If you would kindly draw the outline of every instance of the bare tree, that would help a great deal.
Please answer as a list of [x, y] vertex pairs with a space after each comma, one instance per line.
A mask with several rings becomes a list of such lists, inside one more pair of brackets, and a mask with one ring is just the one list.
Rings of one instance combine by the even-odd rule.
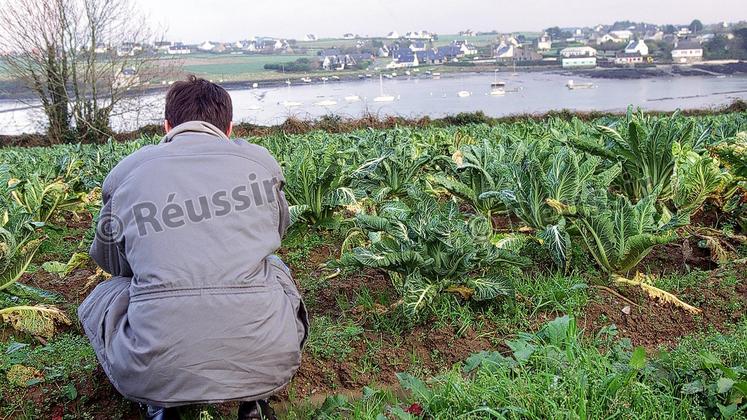
[[128, 111], [128, 102], [140, 104], [138, 97], [151, 82], [171, 71], [173, 65], [159, 58], [148, 46], [154, 38], [143, 17], [138, 15], [131, 0], [6, 0], [0, 9], [0, 47], [10, 53], [5, 58], [5, 65], [11, 75], [30, 89], [39, 100], [48, 120], [48, 135], [50, 142], [97, 141], [111, 135], [110, 119], [114, 113]]

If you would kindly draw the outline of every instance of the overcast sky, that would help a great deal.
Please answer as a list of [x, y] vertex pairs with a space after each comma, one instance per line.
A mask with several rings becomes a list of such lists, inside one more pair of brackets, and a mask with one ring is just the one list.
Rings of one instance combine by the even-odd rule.
[[230, 41], [255, 36], [272, 36], [298, 39], [311, 32], [319, 37], [338, 37], [347, 32], [375, 36], [395, 30], [401, 34], [407, 31], [424, 29], [437, 33], [454, 33], [464, 29], [479, 31], [497, 30], [503, 32], [539, 30], [551, 26], [589, 26], [621, 20], [644, 21], [654, 23], [688, 23], [695, 17], [706, 23], [747, 20], [747, 0], [524, 0], [504, 1], [482, 0], [201, 0], [134, 0], [142, 6], [149, 19], [157, 26], [166, 30], [167, 39], [188, 42], [198, 42], [203, 40]]

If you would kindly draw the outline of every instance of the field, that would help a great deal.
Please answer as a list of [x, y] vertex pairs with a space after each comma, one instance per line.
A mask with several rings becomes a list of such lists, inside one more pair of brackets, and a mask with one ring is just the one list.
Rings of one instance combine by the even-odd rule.
[[[299, 284], [312, 321], [300, 372], [272, 402], [283, 419], [667, 418], [747, 418], [747, 112], [694, 116], [650, 116], [630, 111], [628, 115], [587, 120], [569, 117], [484, 124], [455, 118], [454, 124], [293, 134], [293, 124], [286, 125], [287, 132], [246, 139], [269, 149], [283, 167], [293, 223], [278, 252]], [[108, 171], [123, 157], [158, 138], [143, 137], [132, 142], [0, 149], [0, 318], [0, 419], [139, 418], [139, 407], [121, 398], [107, 381], [77, 321], [76, 308], [96, 284], [108, 278], [87, 256], [100, 204], [100, 186]], [[236, 404], [184, 408], [184, 419], [235, 418]]]
[[264, 64], [272, 64], [292, 62], [300, 58], [309, 57], [302, 55], [224, 55], [196, 54], [185, 57], [182, 67], [184, 72], [192, 73], [205, 78], [216, 80], [239, 80], [243, 81], [264, 80], [283, 77], [282, 73], [264, 69]]

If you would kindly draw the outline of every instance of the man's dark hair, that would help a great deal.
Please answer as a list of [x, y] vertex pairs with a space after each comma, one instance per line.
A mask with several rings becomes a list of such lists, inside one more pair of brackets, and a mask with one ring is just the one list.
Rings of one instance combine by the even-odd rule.
[[227, 91], [218, 85], [190, 74], [185, 81], [178, 81], [174, 83], [166, 94], [165, 113], [165, 118], [172, 128], [189, 121], [204, 121], [212, 124], [226, 133], [229, 129], [233, 115], [231, 98]]

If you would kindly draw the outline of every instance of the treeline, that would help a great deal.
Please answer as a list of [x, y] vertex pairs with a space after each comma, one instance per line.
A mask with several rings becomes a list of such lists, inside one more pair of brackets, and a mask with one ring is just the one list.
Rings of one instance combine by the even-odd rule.
[[307, 58], [300, 58], [294, 61], [282, 63], [269, 63], [264, 65], [265, 70], [281, 71], [290, 72], [307, 72], [319, 69], [320, 68], [320, 64], [318, 60], [314, 60]]

